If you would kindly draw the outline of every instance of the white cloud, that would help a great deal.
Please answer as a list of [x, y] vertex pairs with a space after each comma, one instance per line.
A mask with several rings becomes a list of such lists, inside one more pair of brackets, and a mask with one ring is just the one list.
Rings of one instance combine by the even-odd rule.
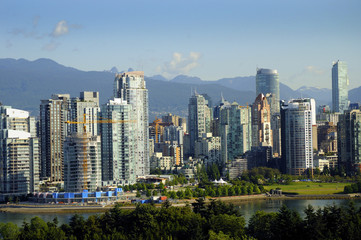
[[58, 22], [55, 27], [51, 35], [54, 37], [58, 37], [66, 34], [69, 32], [69, 28], [67, 22], [64, 20], [62, 20]]
[[324, 70], [314, 66], [308, 66], [305, 68], [306, 72], [314, 74], [321, 75], [325, 73], [325, 71]]
[[201, 54], [197, 52], [190, 52], [190, 53], [188, 57], [184, 57], [181, 53], [175, 52], [174, 51], [171, 61], [164, 63], [164, 65], [157, 68], [158, 72], [160, 72], [163, 76], [167, 78], [171, 78], [177, 75], [182, 74], [188, 74], [191, 70], [195, 68], [199, 65], [198, 62], [201, 56]]

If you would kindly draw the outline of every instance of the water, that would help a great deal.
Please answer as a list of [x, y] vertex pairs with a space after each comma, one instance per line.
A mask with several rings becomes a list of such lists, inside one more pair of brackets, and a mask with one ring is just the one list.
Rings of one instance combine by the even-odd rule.
[[352, 200], [348, 199], [326, 199], [314, 200], [316, 199], [308, 200], [303, 199], [289, 200], [281, 200], [270, 199], [266, 200], [258, 200], [243, 202], [234, 202], [233, 204], [238, 206], [240, 211], [245, 218], [247, 223], [252, 216], [256, 211], [274, 212], [278, 212], [280, 208], [281, 208], [283, 204], [289, 208], [298, 212], [302, 218], [305, 217], [304, 211], [307, 207], [309, 205], [313, 206], [315, 210], [322, 208], [326, 206], [330, 206], [334, 205], [342, 207], [348, 207], [349, 203], [353, 201], [357, 209], [361, 207], [361, 199], [356, 199]]
[[[38, 214], [20, 213], [0, 212], [0, 222], [5, 222], [3, 223], [12, 222], [18, 225], [18, 226], [22, 226], [24, 221], [29, 222], [33, 217], [37, 216], [41, 218], [45, 221], [48, 222], [52, 222], [55, 217], [57, 217], [59, 224], [59, 226], [64, 223], [69, 223], [71, 218], [74, 214], [72, 213], [40, 213]], [[78, 214], [81, 215], [86, 219], [91, 215], [95, 215], [97, 213], [86, 213], [82, 214]]]
[[[308, 205], [312, 205], [316, 209], [335, 204], [336, 206], [347, 207], [351, 200], [347, 199], [311, 200], [298, 199], [296, 200], [280, 200], [271, 199], [267, 200], [256, 200], [244, 202], [232, 202], [239, 207], [240, 211], [245, 218], [247, 222], [256, 211], [261, 210], [267, 212], [277, 212], [283, 204], [289, 207], [290, 209], [295, 210], [300, 213], [301, 217], [305, 217], [304, 210]], [[47, 222], [52, 220], [56, 217], [58, 218], [59, 224], [68, 223], [74, 214], [70, 213], [41, 213], [37, 214], [21, 213], [12, 213], [0, 212], [0, 222], [12, 222], [18, 225], [18, 226], [22, 226], [25, 219], [28, 223], [32, 217], [38, 216]], [[357, 209], [361, 207], [361, 199], [352, 200], [354, 202]], [[92, 215], [96, 213], [85, 213], [81, 214], [85, 219]]]

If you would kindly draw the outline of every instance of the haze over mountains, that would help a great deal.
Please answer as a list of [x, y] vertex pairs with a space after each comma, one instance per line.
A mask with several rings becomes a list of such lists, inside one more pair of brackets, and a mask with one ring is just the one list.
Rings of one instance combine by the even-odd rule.
[[[73, 97], [77, 97], [81, 91], [99, 91], [101, 104], [105, 103], [108, 99], [112, 97], [114, 76], [117, 69], [113, 68], [109, 71], [83, 71], [61, 65], [49, 59], [38, 59], [34, 61], [30, 61], [23, 59], [0, 59], [0, 101], [5, 105], [10, 105], [16, 108], [23, 109], [29, 111], [34, 115], [38, 115], [40, 100], [50, 98], [53, 93], [69, 93]], [[146, 77], [146, 82], [149, 93], [150, 121], [152, 121], [156, 115], [161, 115], [169, 112], [183, 116], [187, 115], [188, 100], [194, 90], [195, 92], [208, 94], [212, 99], [213, 104], [219, 102], [221, 94], [230, 102], [237, 101], [240, 105], [251, 104], [255, 98], [255, 76], [239, 77], [220, 79], [216, 81], [206, 81], [196, 77], [180, 75], [170, 80], [165, 79], [162, 75], [150, 77]], [[294, 90], [280, 82], [280, 91], [281, 99], [287, 100], [291, 98], [304, 97], [312, 97], [316, 99], [316, 105], [327, 104], [331, 105], [331, 90], [324, 88], [304, 87]], [[352, 102], [361, 102], [361, 87], [349, 90], [349, 97]]]

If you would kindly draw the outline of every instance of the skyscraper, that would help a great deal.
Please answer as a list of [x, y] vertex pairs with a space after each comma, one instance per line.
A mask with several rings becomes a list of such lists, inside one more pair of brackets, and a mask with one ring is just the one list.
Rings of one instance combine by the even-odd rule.
[[230, 105], [226, 104], [218, 108], [219, 112], [219, 130], [221, 138], [222, 146], [222, 155], [223, 161], [233, 160], [240, 156], [247, 151], [251, 150], [252, 142], [252, 133], [251, 112], [251, 108], [247, 106], [248, 107], [242, 107], [235, 102]]
[[265, 95], [270, 106], [270, 111], [271, 113], [270, 118], [271, 118], [272, 140], [273, 151], [276, 155], [280, 154], [281, 149], [280, 148], [280, 118], [280, 106], [279, 77], [277, 70], [268, 69], [264, 69], [260, 68], [262, 69], [257, 69], [256, 82], [256, 97], [261, 93]]
[[271, 114], [270, 105], [269, 105], [266, 97], [261, 93], [260, 93], [255, 100], [252, 107], [252, 146], [256, 147], [261, 146], [273, 146], [273, 136], [271, 128]]
[[297, 175], [301, 175], [308, 169], [313, 167], [312, 121], [313, 116], [311, 107], [312, 101], [309, 99], [296, 99], [290, 101], [288, 104], [282, 103], [281, 110], [281, 125], [282, 157], [286, 163], [286, 170], [288, 174]]
[[279, 99], [280, 101], [279, 82], [279, 76], [277, 70], [267, 69], [259, 68], [261, 69], [257, 69], [256, 80], [256, 97], [261, 93], [265, 95], [269, 93], [271, 94], [271, 96], [268, 100], [271, 110], [271, 116], [275, 114], [280, 112]]
[[39, 186], [39, 143], [38, 139], [35, 135], [35, 119], [29, 116], [29, 112], [17, 109], [14, 109], [9, 106], [0, 106], [0, 189], [0, 193], [10, 195], [25, 195], [31, 192], [37, 191]]
[[101, 125], [102, 165], [102, 180], [116, 184], [133, 184], [136, 180], [136, 166], [137, 134], [139, 134], [136, 130], [137, 123], [133, 121], [135, 116], [133, 114], [132, 105], [128, 104], [125, 100], [118, 98], [114, 98], [113, 100], [109, 100], [109, 102], [101, 107], [101, 115], [102, 119], [109, 119], [111, 123], [102, 123]]
[[347, 110], [349, 106], [348, 93], [348, 89], [349, 81], [347, 71], [347, 66], [346, 62], [340, 61], [335, 62], [337, 63], [333, 63], [332, 72], [332, 106], [333, 112], [338, 112], [342, 113], [346, 110]]
[[338, 158], [339, 168], [349, 174], [352, 174], [361, 170], [361, 110], [347, 110], [340, 116], [339, 121], [337, 127], [337, 136]]
[[68, 133], [68, 125], [65, 123], [68, 119], [68, 112], [70, 100], [70, 94], [54, 94], [51, 99], [45, 100], [41, 100], [40, 111], [40, 127], [39, 131], [41, 152], [41, 178], [50, 178], [50, 181], [63, 181], [63, 143]]
[[195, 143], [197, 139], [203, 137], [203, 134], [210, 132], [211, 116], [211, 110], [208, 106], [208, 101], [201, 95], [197, 93], [193, 93], [195, 94], [189, 99], [188, 110], [188, 127], [190, 138], [190, 155], [194, 155], [195, 148]]
[[135, 71], [133, 72], [128, 72], [116, 75], [114, 83], [114, 98], [120, 98], [127, 102], [128, 104], [132, 105], [132, 115], [135, 116], [136, 126], [133, 130], [136, 135], [135, 150], [135, 172], [137, 176], [142, 176], [150, 173], [149, 150], [148, 113], [148, 90], [146, 87], [146, 83], [144, 79], [144, 71]]
[[101, 153], [100, 136], [94, 136], [90, 133], [74, 133], [71, 135], [66, 137], [64, 144], [64, 185], [65, 191], [74, 192], [81, 192], [85, 189], [92, 191], [96, 191], [98, 187], [101, 188]]
[[[98, 118], [98, 114], [100, 110], [99, 105], [99, 92], [84, 91], [80, 93], [80, 98], [76, 97], [71, 99], [70, 103], [69, 114], [69, 120], [72, 121], [84, 122], [84, 113], [85, 115], [85, 120], [87, 123], [85, 124], [87, 133], [91, 133], [93, 137], [94, 136], [98, 135], [98, 126], [97, 122]], [[82, 133], [83, 131], [84, 124], [70, 124], [68, 127], [71, 133]]]

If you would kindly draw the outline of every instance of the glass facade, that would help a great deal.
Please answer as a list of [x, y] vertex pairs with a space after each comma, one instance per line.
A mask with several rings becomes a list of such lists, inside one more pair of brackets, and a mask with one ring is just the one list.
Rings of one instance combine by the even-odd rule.
[[264, 69], [260, 68], [262, 69], [257, 69], [256, 82], [256, 97], [261, 93], [265, 95], [269, 93], [273, 94], [272, 95], [272, 101], [270, 101], [271, 113], [271, 115], [278, 113], [279, 113], [280, 109], [279, 104], [280, 97], [279, 88], [279, 76], [277, 70], [268, 69]]
[[349, 106], [348, 93], [348, 89], [349, 81], [347, 71], [347, 66], [346, 62], [338, 61], [337, 62], [333, 64], [332, 71], [332, 100], [333, 112], [338, 112], [343, 113], [346, 109], [347, 111]]

